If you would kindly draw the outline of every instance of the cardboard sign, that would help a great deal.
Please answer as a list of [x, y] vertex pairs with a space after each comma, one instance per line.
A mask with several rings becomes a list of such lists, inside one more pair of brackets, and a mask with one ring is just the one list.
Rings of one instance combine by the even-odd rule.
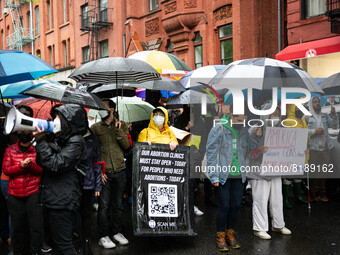
[[283, 128], [269, 127], [266, 129], [264, 145], [268, 147], [268, 150], [263, 156], [262, 166], [261, 171], [261, 175], [268, 176], [278, 176], [299, 175], [303, 175], [304, 168], [306, 155], [305, 154], [307, 147], [308, 129], [296, 128]]
[[178, 146], [175, 150], [171, 151], [168, 144], [153, 144], [150, 146], [146, 143], [134, 143], [133, 157], [133, 223], [135, 235], [196, 235], [194, 230], [193, 211], [193, 203], [191, 193], [189, 190], [189, 148], [184, 146]]

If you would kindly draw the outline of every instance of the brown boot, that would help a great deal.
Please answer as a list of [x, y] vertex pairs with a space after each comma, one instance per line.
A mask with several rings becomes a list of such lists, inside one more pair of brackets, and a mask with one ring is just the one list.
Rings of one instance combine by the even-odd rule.
[[226, 233], [224, 232], [217, 232], [216, 239], [217, 247], [218, 251], [220, 251], [225, 252], [229, 250], [226, 243], [225, 236], [226, 238]]
[[236, 240], [236, 234], [234, 230], [235, 229], [227, 229], [225, 233], [226, 235], [226, 241], [231, 248], [236, 249], [241, 248], [241, 247]]

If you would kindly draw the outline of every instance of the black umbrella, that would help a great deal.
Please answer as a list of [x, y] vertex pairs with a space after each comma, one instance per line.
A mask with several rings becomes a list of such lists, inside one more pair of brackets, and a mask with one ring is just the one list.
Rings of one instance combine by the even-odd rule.
[[78, 82], [84, 82], [95, 83], [108, 84], [113, 83], [117, 84], [122, 83], [140, 83], [160, 79], [160, 74], [152, 67], [148, 64], [143, 61], [133, 59], [129, 59], [120, 57], [115, 57], [113, 58], [105, 58], [89, 62], [81, 66], [74, 71], [69, 77], [73, 79]]
[[340, 73], [337, 73], [330, 76], [321, 83], [321, 87], [325, 93], [325, 94], [332, 95], [340, 95]]
[[105, 110], [106, 106], [102, 102], [100, 98], [95, 95], [88, 92], [82, 91], [69, 86], [50, 84], [46, 84], [37, 87], [30, 88], [20, 93], [26, 95], [31, 96], [36, 98], [48, 100], [57, 102], [78, 104], [84, 107], [94, 109], [101, 109]]
[[185, 91], [185, 89], [181, 84], [179, 81], [164, 77], [160, 77], [162, 78], [159, 80], [150, 81], [141, 83], [132, 83], [124, 84], [124, 86], [118, 85], [117, 87], [116, 83], [108, 84], [89, 84], [86, 90], [96, 94], [100, 92], [116, 90], [118, 86], [118, 91], [124, 88], [124, 90], [130, 88], [143, 88], [153, 90], [158, 90], [177, 91], [175, 92], [181, 91]]

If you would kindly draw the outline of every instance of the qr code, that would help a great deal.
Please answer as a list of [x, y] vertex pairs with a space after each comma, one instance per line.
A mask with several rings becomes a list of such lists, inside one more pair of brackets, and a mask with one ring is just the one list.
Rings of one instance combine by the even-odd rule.
[[149, 217], [178, 217], [177, 189], [177, 185], [172, 185], [156, 184], [148, 183], [148, 209]]

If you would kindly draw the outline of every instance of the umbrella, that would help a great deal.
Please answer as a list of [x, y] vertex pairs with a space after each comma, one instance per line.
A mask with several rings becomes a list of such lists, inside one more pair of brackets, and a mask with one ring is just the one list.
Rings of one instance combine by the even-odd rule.
[[[160, 51], [154, 50], [150, 51], [144, 51], [138, 52], [128, 57], [130, 59], [136, 59], [141, 60], [149, 64], [153, 67], [161, 74], [174, 74], [176, 77], [178, 74], [182, 75], [186, 73], [184, 71], [191, 71], [190, 67], [187, 66], [184, 61], [172, 54]], [[177, 71], [181, 71], [183, 72], [179, 72]]]
[[152, 67], [148, 64], [142, 61], [133, 59], [129, 59], [118, 57], [112, 58], [105, 58], [89, 62], [81, 66], [74, 71], [69, 77], [73, 79], [78, 82], [98, 83], [105, 84], [116, 83], [114, 84], [125, 83], [141, 83], [146, 81], [150, 81], [160, 79], [159, 73]]
[[226, 65], [209, 65], [207, 66], [201, 67], [196, 69], [196, 70], [190, 72], [183, 76], [180, 80], [180, 82], [184, 88], [191, 88], [195, 86], [200, 86], [201, 84], [197, 82], [202, 82], [207, 83], [220, 71], [226, 67]]
[[105, 105], [101, 101], [96, 95], [83, 91], [74, 88], [69, 86], [61, 86], [53, 84], [47, 84], [37, 87], [33, 87], [26, 90], [22, 92], [22, 94], [30, 96], [37, 98], [64, 103], [69, 103], [78, 104], [82, 106], [87, 108], [100, 109], [106, 109]]
[[3, 107], [0, 107], [0, 117], [5, 117], [7, 113], [12, 106], [12, 105], [9, 104], [5, 102], [3, 102]]
[[202, 104], [202, 97], [206, 96], [205, 97], [208, 105], [209, 104], [216, 104], [216, 101], [214, 97], [212, 97], [209, 93], [209, 95], [193, 90], [188, 90], [186, 91], [181, 93], [181, 94], [173, 96], [167, 103], [167, 106], [175, 105], [194, 104]]
[[231, 63], [217, 74], [208, 84], [215, 88], [242, 88], [240, 89], [252, 88], [262, 90], [272, 90], [272, 88], [293, 87], [304, 88], [312, 92], [323, 93], [322, 89], [318, 86], [314, 80], [309, 74], [299, 67], [295, 65], [281, 61], [268, 58], [252, 58], [254, 59], [239, 60]]
[[326, 94], [330, 95], [333, 94], [340, 95], [340, 73], [337, 73], [330, 76], [321, 83], [321, 87], [325, 93]]
[[2, 95], [4, 99], [10, 99], [8, 98], [15, 99], [25, 98], [29, 97], [22, 94], [20, 94], [20, 93], [27, 89], [32, 87], [35, 86], [37, 87], [46, 84], [50, 84], [63, 85], [55, 81], [43, 80], [26, 80], [28, 81], [23, 81], [11, 84], [4, 85], [0, 87]]
[[[178, 91], [183, 91], [185, 90], [179, 81], [178, 81], [164, 77], [161, 77], [161, 79], [152, 81], [144, 82], [139, 84], [135, 83], [132, 83], [124, 84], [124, 90], [126, 87], [143, 88], [153, 90], [157, 90]], [[105, 91], [116, 90], [117, 86], [114, 82], [113, 84], [99, 85], [97, 85], [97, 87], [92, 90], [92, 89], [95, 85], [91, 85], [88, 87], [92, 93], [96, 93]], [[120, 88], [121, 88], [118, 84], [118, 90]]]
[[[151, 114], [155, 107], [148, 103], [137, 97], [123, 97], [119, 96], [118, 98], [118, 102], [120, 106], [119, 110], [118, 108], [119, 119], [126, 122], [130, 123], [139, 121], [150, 120]], [[91, 111], [91, 116], [97, 116], [96, 112], [92, 110]], [[111, 100], [117, 100], [116, 96]]]
[[45, 119], [52, 119], [51, 115], [50, 114], [51, 110], [54, 106], [63, 105], [60, 103], [58, 103], [47, 100], [38, 99], [30, 97], [23, 100], [18, 104], [21, 105], [26, 105], [32, 108], [33, 112], [33, 116], [34, 118]]
[[21, 51], [15, 50], [0, 50], [0, 86], [25, 80], [33, 80], [45, 75], [58, 72], [55, 68], [39, 58], [27, 53]]

